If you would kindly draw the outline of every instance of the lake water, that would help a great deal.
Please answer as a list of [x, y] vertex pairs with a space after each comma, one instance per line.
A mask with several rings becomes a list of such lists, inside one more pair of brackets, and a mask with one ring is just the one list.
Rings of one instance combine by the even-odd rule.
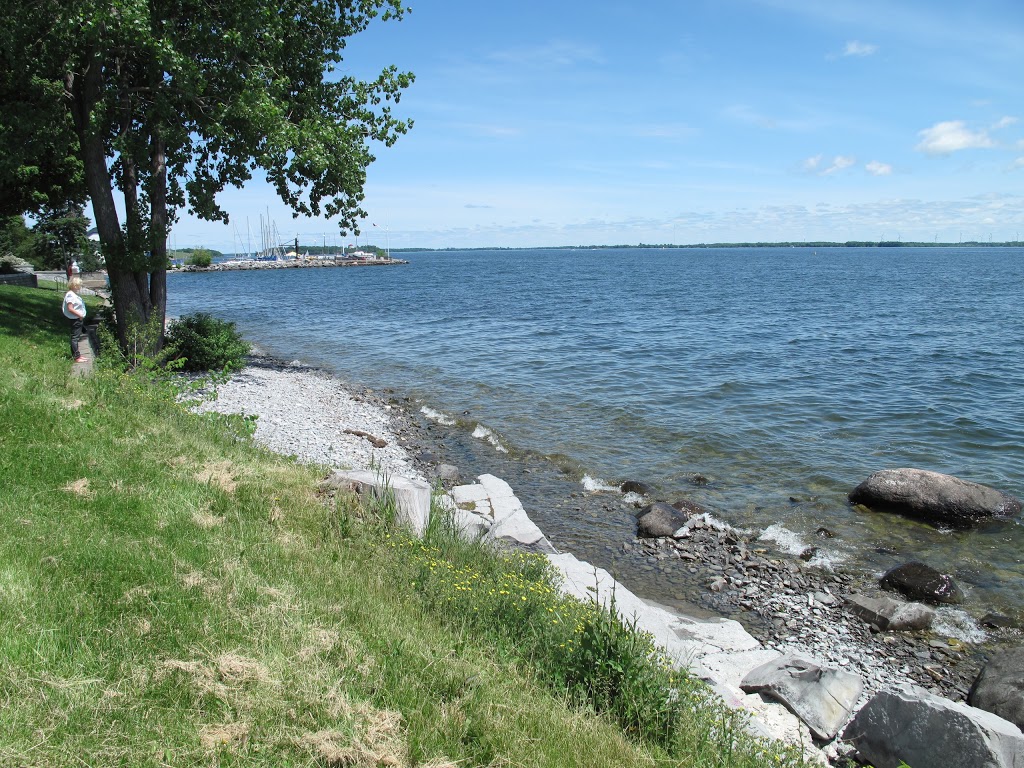
[[[872, 472], [882, 468], [915, 467], [958, 475], [1024, 498], [1024, 321], [1018, 307], [1024, 282], [1024, 248], [702, 249], [509, 250], [402, 254], [409, 265], [384, 268], [301, 269], [170, 275], [169, 315], [206, 310], [233, 322], [272, 354], [327, 368], [351, 384], [393, 389], [492, 441], [512, 456], [547, 456], [589, 487], [633, 478], [656, 486], [662, 498], [690, 497], [734, 525], [777, 533], [784, 546], [820, 545], [824, 560], [879, 571], [915, 556], [958, 577], [974, 604], [1020, 615], [1024, 609], [1024, 527], [1011, 523], [968, 532], [943, 532], [898, 517], [853, 510], [846, 493]], [[823, 525], [836, 534], [825, 543], [813, 535]]]

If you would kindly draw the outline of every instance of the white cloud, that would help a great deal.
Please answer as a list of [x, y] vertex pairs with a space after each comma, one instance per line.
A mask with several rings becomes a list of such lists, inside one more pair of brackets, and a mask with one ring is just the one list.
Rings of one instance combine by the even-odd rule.
[[871, 175], [878, 176], [886, 176], [891, 174], [893, 169], [891, 164], [884, 163], [874, 160], [866, 164], [865, 168]]
[[548, 67], [567, 67], [579, 64], [586, 65], [603, 64], [604, 60], [598, 49], [593, 46], [567, 41], [555, 40], [542, 45], [505, 49], [492, 52], [489, 59], [517, 66]]
[[864, 57], [872, 55], [878, 51], [878, 46], [870, 43], [864, 43], [855, 40], [847, 42], [842, 55], [847, 57], [850, 56], [857, 56]]
[[976, 148], [989, 148], [996, 146], [985, 130], [973, 131], [967, 128], [963, 121], [947, 121], [938, 123], [931, 127], [918, 133], [923, 139], [914, 149], [930, 154], [947, 155], [960, 150]]
[[803, 170], [809, 172], [816, 172], [820, 165], [823, 159], [823, 155], [819, 154], [815, 156], [810, 157], [803, 161], [802, 166]]
[[801, 165], [803, 172], [825, 176], [833, 175], [850, 167], [856, 163], [856, 158], [851, 156], [836, 155], [828, 166], [824, 166], [825, 158], [821, 153], [804, 160]]
[[840, 156], [835, 157], [831, 165], [820, 173], [823, 175], [831, 175], [837, 173], [850, 167], [856, 163], [856, 158], [849, 156]]
[[1018, 118], [1010, 116], [1004, 116], [992, 126], [992, 130], [999, 130], [1010, 126], [1018, 122]]
[[1024, 169], [1024, 156], [1023, 156], [1016, 159], [1011, 165], [1011, 170]]

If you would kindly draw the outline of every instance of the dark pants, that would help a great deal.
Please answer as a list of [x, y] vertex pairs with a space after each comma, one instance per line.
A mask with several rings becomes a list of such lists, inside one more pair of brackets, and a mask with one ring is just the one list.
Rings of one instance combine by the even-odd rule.
[[84, 320], [81, 318], [67, 318], [70, 325], [70, 339], [71, 351], [73, 359], [80, 357], [79, 341], [81, 337], [83, 328]]

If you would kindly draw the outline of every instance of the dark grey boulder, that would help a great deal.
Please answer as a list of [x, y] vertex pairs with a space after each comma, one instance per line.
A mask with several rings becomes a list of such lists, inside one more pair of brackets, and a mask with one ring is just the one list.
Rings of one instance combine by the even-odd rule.
[[947, 475], [920, 469], [902, 468], [875, 472], [849, 493], [849, 500], [877, 511], [894, 512], [925, 521], [934, 525], [967, 528], [988, 520], [1009, 519], [1018, 516], [1022, 509], [1020, 500], [1010, 495], [989, 487]]
[[853, 708], [863, 689], [862, 681], [858, 676], [835, 669], [822, 667], [810, 660], [790, 654], [770, 661], [754, 669], [745, 676], [740, 687], [746, 693], [759, 693], [780, 702], [804, 722], [816, 738], [822, 741], [829, 741], [835, 737], [842, 726], [851, 716]]
[[843, 739], [854, 746], [862, 758], [877, 768], [897, 768], [905, 763], [916, 768], [944, 767], [953, 768], [1020, 768], [1024, 763], [1024, 739], [1019, 728], [1006, 720], [988, 712], [933, 695], [919, 688], [907, 687], [896, 691], [881, 691], [871, 698], [843, 731]]
[[912, 602], [908, 603], [883, 596], [879, 597], [872, 597], [864, 595], [852, 595], [846, 598], [847, 610], [882, 631], [910, 631], [927, 629], [931, 626], [935, 615], [935, 610], [921, 603]]
[[628, 480], [621, 483], [620, 487], [621, 493], [634, 493], [643, 496], [649, 496], [653, 495], [654, 491], [653, 487], [643, 482], [631, 480]]
[[972, 685], [967, 700], [970, 705], [995, 714], [1013, 723], [1019, 727], [1024, 729], [1024, 648], [1015, 648], [993, 654]]
[[898, 592], [911, 600], [939, 604], [959, 604], [964, 602], [964, 595], [951, 576], [944, 574], [920, 562], [911, 562], [893, 568], [882, 576], [879, 583], [882, 588]]
[[697, 503], [686, 499], [681, 499], [670, 505], [674, 508], [686, 514], [691, 517], [705, 514], [707, 510]]
[[638, 537], [645, 538], [672, 537], [685, 523], [690, 517], [685, 513], [664, 502], [654, 502], [641, 510], [638, 516]]

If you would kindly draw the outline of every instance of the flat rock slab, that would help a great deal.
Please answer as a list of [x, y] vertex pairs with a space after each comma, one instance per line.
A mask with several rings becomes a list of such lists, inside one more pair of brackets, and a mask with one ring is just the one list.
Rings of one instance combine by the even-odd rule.
[[862, 757], [877, 768], [898, 768], [903, 764], [923, 768], [944, 766], [969, 768], [1021, 768], [1024, 764], [1024, 736], [1017, 726], [991, 713], [933, 695], [922, 689], [908, 686], [895, 691], [882, 691], [870, 699], [844, 730], [843, 738], [854, 745]]
[[1013, 518], [1021, 513], [1021, 502], [1013, 496], [983, 485], [939, 473], [918, 469], [902, 468], [875, 472], [855, 488], [849, 495], [849, 501], [880, 511], [894, 512], [935, 524], [961, 528], [971, 527], [986, 520]]
[[935, 616], [934, 608], [913, 601], [909, 603], [887, 597], [872, 597], [864, 595], [851, 595], [846, 600], [847, 610], [882, 631], [914, 631], [930, 628]]
[[769, 661], [753, 670], [742, 680], [741, 689], [749, 693], [759, 693], [780, 701], [806, 724], [817, 739], [827, 741], [832, 740], [851, 716], [853, 709], [863, 690], [863, 684], [859, 676], [831, 668], [826, 668], [806, 658], [788, 654]]
[[[485, 540], [509, 543], [545, 554], [550, 554], [556, 551], [536, 524], [530, 519], [522, 505], [507, 482], [490, 474], [479, 475], [475, 484], [456, 486], [449, 492], [457, 511], [453, 512], [453, 520], [460, 530], [478, 535]], [[479, 522], [472, 520], [470, 514], [479, 518]]]

